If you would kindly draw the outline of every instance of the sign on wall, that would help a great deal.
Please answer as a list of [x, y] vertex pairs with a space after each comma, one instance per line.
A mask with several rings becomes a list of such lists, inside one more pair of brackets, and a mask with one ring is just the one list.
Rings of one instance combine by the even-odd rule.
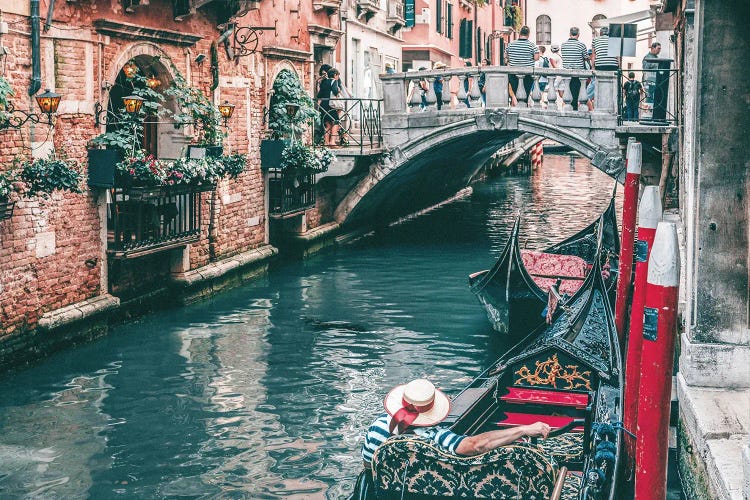
[[609, 24], [608, 56], [627, 57], [635, 57], [636, 53], [637, 24]]

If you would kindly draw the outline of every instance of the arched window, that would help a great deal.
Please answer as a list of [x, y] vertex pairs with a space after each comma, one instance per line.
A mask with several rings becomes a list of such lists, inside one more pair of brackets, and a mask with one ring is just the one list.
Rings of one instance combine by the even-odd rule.
[[536, 20], [536, 41], [537, 45], [551, 45], [551, 20], [549, 16], [545, 15], [539, 15]]

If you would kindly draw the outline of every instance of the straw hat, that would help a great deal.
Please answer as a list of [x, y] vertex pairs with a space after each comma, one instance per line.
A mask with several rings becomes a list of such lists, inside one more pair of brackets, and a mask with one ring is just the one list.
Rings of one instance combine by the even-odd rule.
[[385, 409], [398, 424], [402, 422], [407, 425], [399, 425], [399, 433], [404, 431], [408, 426], [425, 427], [436, 425], [445, 419], [450, 411], [450, 401], [444, 393], [436, 388], [431, 382], [425, 379], [418, 379], [406, 384], [397, 386], [389, 392], [384, 401]]
[[561, 49], [560, 48], [558, 44], [552, 44], [551, 47], [551, 51], [553, 52], [557, 52]]
[[442, 62], [436, 62], [434, 65], [433, 69], [442, 69], [446, 67], [446, 65]]

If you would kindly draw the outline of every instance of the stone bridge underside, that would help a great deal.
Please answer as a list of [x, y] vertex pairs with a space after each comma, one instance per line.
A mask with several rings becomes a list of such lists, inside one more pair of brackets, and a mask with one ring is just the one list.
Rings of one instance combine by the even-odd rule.
[[335, 217], [341, 223], [363, 225], [387, 222], [436, 204], [449, 198], [469, 184], [480, 169], [495, 152], [514, 139], [524, 134], [533, 134], [549, 138], [567, 146], [591, 159], [593, 164], [605, 173], [622, 181], [624, 177], [624, 162], [620, 154], [615, 133], [616, 117], [609, 115], [549, 112], [529, 109], [515, 110], [499, 109], [491, 110], [481, 109], [454, 110], [448, 114], [433, 113], [402, 113], [383, 116], [383, 133], [388, 152], [348, 194], [337, 207]]

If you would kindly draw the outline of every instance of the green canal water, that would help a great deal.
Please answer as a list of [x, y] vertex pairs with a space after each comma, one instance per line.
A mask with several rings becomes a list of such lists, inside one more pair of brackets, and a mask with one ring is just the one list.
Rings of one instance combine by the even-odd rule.
[[531, 249], [540, 247], [587, 225], [607, 204], [614, 182], [580, 158], [546, 155], [544, 167], [531, 177], [505, 177], [474, 186], [473, 194], [369, 237], [301, 262], [282, 262], [263, 278], [197, 305], [169, 311], [115, 329], [106, 338], [59, 353], [34, 367], [0, 379], [0, 498], [342, 498], [350, 492], [362, 462], [359, 453], [362, 432], [382, 409], [382, 398], [391, 386], [425, 375], [450, 394], [459, 390], [508, 347], [491, 330], [482, 309], [467, 287], [467, 274], [490, 267], [499, 254], [517, 210], [524, 211], [523, 239]]

